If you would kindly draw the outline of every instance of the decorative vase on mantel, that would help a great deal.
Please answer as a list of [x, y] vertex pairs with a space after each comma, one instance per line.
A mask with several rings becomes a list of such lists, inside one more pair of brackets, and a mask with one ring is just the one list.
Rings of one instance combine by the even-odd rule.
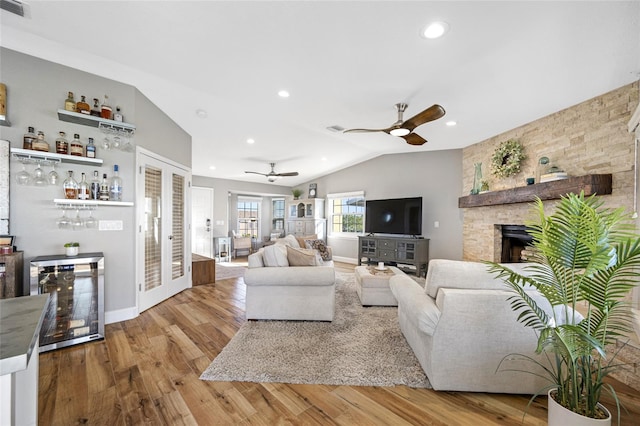
[[565, 426], [569, 425], [576, 426], [611, 426], [611, 415], [607, 408], [598, 403], [598, 406], [609, 416], [604, 419], [597, 419], [584, 416], [568, 409], [559, 404], [551, 395], [556, 389], [552, 389], [548, 391], [548, 426]]
[[471, 194], [475, 195], [480, 193], [481, 189], [482, 181], [482, 163], [480, 162], [478, 163], [474, 163], [474, 177], [473, 186], [471, 192]]

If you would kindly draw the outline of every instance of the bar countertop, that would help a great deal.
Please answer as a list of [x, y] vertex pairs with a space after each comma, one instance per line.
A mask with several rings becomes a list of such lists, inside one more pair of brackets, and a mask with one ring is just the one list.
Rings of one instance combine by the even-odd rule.
[[38, 340], [49, 296], [47, 293], [41, 295], [27, 296], [0, 300], [0, 375], [4, 375], [27, 369], [28, 363]]

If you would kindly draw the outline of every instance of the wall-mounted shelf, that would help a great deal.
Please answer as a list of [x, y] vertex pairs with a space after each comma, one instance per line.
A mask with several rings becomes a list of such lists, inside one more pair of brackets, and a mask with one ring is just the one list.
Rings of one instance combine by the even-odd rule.
[[95, 165], [99, 166], [103, 164], [103, 159], [92, 158], [63, 154], [58, 154], [54, 152], [47, 152], [15, 148], [11, 148], [12, 156], [22, 161], [29, 160], [37, 162], [38, 161], [54, 163], [68, 163], [88, 165]]
[[61, 206], [67, 205], [70, 206], [106, 206], [123, 207], [127, 207], [134, 206], [134, 202], [114, 201], [86, 200], [71, 199], [53, 199], [54, 203]]
[[57, 112], [59, 120], [72, 123], [98, 128], [107, 128], [129, 133], [132, 134], [135, 132], [136, 126], [132, 124], [103, 118], [84, 114], [71, 112], [60, 108]]
[[464, 208], [532, 202], [536, 196], [543, 200], [547, 200], [558, 199], [569, 193], [574, 193], [578, 194], [583, 190], [586, 196], [595, 194], [602, 195], [607, 195], [612, 193], [612, 174], [600, 174], [598, 175], [588, 175], [536, 184], [504, 190], [487, 192], [482, 194], [464, 196], [459, 198], [459, 208]]

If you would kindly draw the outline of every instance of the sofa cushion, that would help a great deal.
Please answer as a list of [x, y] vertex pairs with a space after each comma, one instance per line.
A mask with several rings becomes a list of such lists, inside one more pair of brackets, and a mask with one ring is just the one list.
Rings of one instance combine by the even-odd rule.
[[304, 242], [306, 249], [314, 249], [318, 251], [323, 261], [324, 260], [331, 260], [331, 254], [327, 246], [323, 240], [319, 239], [305, 239]]
[[287, 250], [285, 245], [276, 244], [264, 247], [263, 253], [262, 257], [263, 257], [264, 266], [269, 267], [284, 267], [289, 266], [287, 255]]
[[318, 266], [322, 264], [317, 262], [322, 259], [318, 259], [319, 256], [315, 250], [311, 249], [294, 248], [289, 246], [286, 246], [288, 262], [290, 266]]

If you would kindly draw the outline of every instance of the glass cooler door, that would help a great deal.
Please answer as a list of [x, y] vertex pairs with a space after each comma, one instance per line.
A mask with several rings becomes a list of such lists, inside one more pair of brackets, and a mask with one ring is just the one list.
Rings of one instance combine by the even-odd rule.
[[72, 257], [62, 256], [43, 256], [34, 258], [31, 262], [31, 294], [40, 294], [47, 293], [51, 296], [41, 330], [40, 339], [40, 352], [43, 352], [80, 343], [104, 338], [104, 258], [102, 253], [89, 253]]

